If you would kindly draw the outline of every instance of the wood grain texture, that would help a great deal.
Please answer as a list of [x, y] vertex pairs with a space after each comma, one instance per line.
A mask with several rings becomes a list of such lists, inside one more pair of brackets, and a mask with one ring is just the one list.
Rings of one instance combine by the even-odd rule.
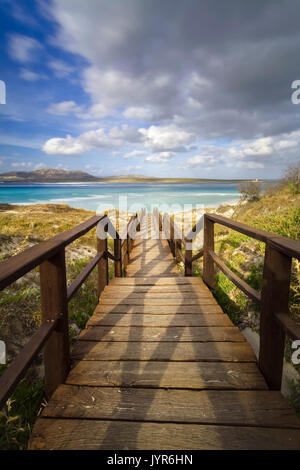
[[299, 450], [300, 446], [299, 430], [287, 429], [227, 426], [223, 426], [165, 423], [154, 423], [123, 421], [112, 422], [108, 421], [40, 418], [36, 423], [29, 446], [30, 449], [87, 450], [149, 450], [153, 449], [160, 450], [216, 450], [220, 449], [235, 450]]
[[[114, 278], [103, 290], [97, 308], [72, 349], [72, 368], [64, 384], [59, 387], [35, 424], [30, 443], [31, 449], [267, 449], [300, 449], [300, 424], [286, 400], [277, 392], [270, 392], [257, 364], [253, 351], [239, 330], [222, 311], [208, 288], [200, 278], [180, 276], [166, 240], [160, 239], [159, 224], [156, 219], [155, 228], [156, 240], [136, 240], [126, 269], [127, 277]], [[141, 234], [151, 232], [151, 217], [141, 220]], [[211, 260], [207, 260], [206, 273], [210, 285], [212, 281]], [[214, 222], [208, 220], [211, 230]]]
[[102, 305], [101, 303], [95, 308], [95, 313], [123, 313], [152, 314], [178, 314], [204, 314], [217, 313], [222, 314], [223, 312], [220, 306], [214, 303], [206, 305], [184, 305], [174, 306], [166, 305], [162, 306], [158, 305], [129, 305], [125, 304], [109, 305]]
[[199, 315], [192, 314], [156, 315], [146, 314], [142, 315], [136, 314], [124, 314], [112, 313], [110, 314], [94, 314], [87, 323], [87, 326], [117, 326], [119, 327], [124, 326], [129, 327], [133, 326], [160, 327], [166, 327], [171, 326], [176, 327], [209, 326], [234, 326], [227, 315], [221, 314], [197, 314]]
[[197, 389], [218, 389], [263, 390], [267, 388], [266, 384], [256, 365], [251, 363], [208, 363], [192, 362], [188, 363], [184, 362], [134, 361], [127, 362], [93, 361], [81, 361], [73, 367], [68, 376], [65, 383], [75, 385], [131, 387], [170, 388]]
[[192, 361], [196, 362], [200, 361], [219, 362], [251, 362], [256, 363], [256, 358], [250, 345], [245, 342], [212, 342], [208, 343], [190, 342], [179, 342], [175, 343], [167, 342], [162, 343], [156, 342], [130, 342], [105, 342], [83, 341], [77, 341], [72, 350], [72, 358], [73, 360], [124, 361]]
[[236, 327], [199, 327], [195, 326], [191, 327], [175, 327], [171, 326], [165, 327], [137, 327], [101, 326], [103, 327], [94, 326], [82, 331], [78, 340], [101, 341], [136, 341], [140, 342], [145, 341], [158, 341], [184, 342], [182, 341], [193, 342], [228, 341], [232, 342], [237, 341], [245, 341], [245, 337], [241, 333]]
[[261, 426], [267, 426], [291, 428], [300, 428], [300, 421], [279, 392], [259, 391], [227, 391], [221, 390], [215, 391], [175, 390], [157, 389], [107, 388], [61, 385], [54, 394], [52, 400], [42, 413], [43, 417], [62, 418], [80, 418], [141, 421], [164, 422], [181, 422], [186, 423]]

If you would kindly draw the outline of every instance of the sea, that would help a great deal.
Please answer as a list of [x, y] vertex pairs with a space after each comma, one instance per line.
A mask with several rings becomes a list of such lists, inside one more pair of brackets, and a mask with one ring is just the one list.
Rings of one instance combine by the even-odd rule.
[[150, 212], [157, 206], [162, 212], [171, 213], [200, 208], [217, 207], [222, 204], [236, 203], [239, 199], [240, 195], [238, 188], [239, 183], [215, 182], [180, 183], [113, 183], [99, 182], [95, 183], [76, 182], [72, 183], [0, 183], [0, 203], [19, 204], [23, 205], [36, 204], [66, 204], [72, 207], [90, 210], [99, 213], [111, 209], [125, 210], [135, 212], [143, 208]]

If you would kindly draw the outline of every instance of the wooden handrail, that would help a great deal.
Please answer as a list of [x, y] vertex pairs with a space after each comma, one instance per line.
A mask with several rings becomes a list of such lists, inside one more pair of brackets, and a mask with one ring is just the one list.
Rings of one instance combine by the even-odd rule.
[[259, 304], [261, 303], [261, 296], [259, 292], [258, 292], [237, 276], [233, 271], [228, 268], [222, 260], [218, 257], [214, 251], [210, 250], [209, 249], [209, 254], [213, 260], [214, 262], [223, 273], [242, 291], [250, 298], [254, 301]]
[[[203, 281], [213, 290], [215, 286], [215, 265], [241, 290], [251, 299], [261, 306], [260, 325], [260, 343], [259, 366], [270, 388], [278, 391], [281, 387], [282, 371], [285, 341], [285, 333], [293, 339], [298, 339], [300, 335], [300, 327], [289, 316], [288, 300], [290, 285], [291, 263], [292, 258], [300, 259], [300, 243], [294, 240], [274, 234], [216, 214], [204, 214], [204, 244], [202, 249], [192, 257], [191, 242], [198, 233], [193, 234], [195, 228], [200, 226], [200, 220], [186, 237], [176, 240], [174, 223], [168, 215], [163, 218], [169, 221], [169, 227], [165, 229], [173, 255], [185, 264], [185, 276], [192, 276], [192, 263], [203, 255]], [[219, 224], [262, 242], [266, 243], [262, 289], [261, 294], [236, 275], [217, 255], [214, 250], [214, 224]], [[185, 256], [176, 247], [178, 242], [185, 245]]]
[[272, 246], [277, 250], [285, 254], [290, 257], [300, 259], [300, 243], [294, 240], [269, 232], [253, 227], [251, 227], [243, 223], [232, 220], [219, 215], [213, 214], [205, 214], [205, 218], [211, 221], [222, 225], [239, 232], [250, 237], [263, 242], [268, 243]]
[[[6, 401], [13, 391], [38, 353], [44, 348], [45, 378], [45, 391], [48, 398], [65, 378], [70, 366], [68, 327], [68, 303], [75, 294], [92, 271], [98, 265], [98, 296], [109, 282], [108, 273], [108, 258], [114, 259], [116, 276], [122, 276], [121, 238], [109, 219], [108, 215], [96, 215], [74, 228], [32, 247], [17, 255], [1, 263], [0, 290], [2, 290], [40, 264], [41, 302], [43, 323], [30, 339], [16, 358], [0, 378], [0, 407], [4, 405]], [[107, 238], [97, 238], [97, 254], [83, 269], [67, 289], [66, 278], [65, 247], [103, 221], [105, 222], [104, 231], [114, 236], [114, 255], [108, 251]], [[129, 232], [130, 223], [138, 216], [134, 215], [126, 226], [127, 233], [127, 248], [128, 258], [131, 249], [132, 241]]]
[[86, 233], [98, 224], [107, 215], [98, 215], [89, 219], [76, 227], [61, 234], [59, 234], [43, 242], [25, 250], [21, 253], [1, 263], [0, 282], [0, 291], [27, 273], [47, 259], [51, 258], [54, 254]]
[[75, 294], [89, 275], [97, 265], [101, 259], [107, 255], [107, 253], [103, 252], [101, 252], [96, 255], [84, 268], [70, 285], [67, 289], [67, 300], [70, 301]]
[[15, 359], [10, 365], [6, 372], [0, 377], [0, 408], [4, 405], [16, 386], [23, 377], [32, 363], [45, 344], [51, 334], [54, 330], [57, 324], [57, 319], [52, 321], [44, 322], [34, 334]]

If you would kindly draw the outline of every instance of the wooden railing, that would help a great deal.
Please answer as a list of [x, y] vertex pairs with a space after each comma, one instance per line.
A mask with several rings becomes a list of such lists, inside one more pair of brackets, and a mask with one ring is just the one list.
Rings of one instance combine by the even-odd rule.
[[[186, 276], [192, 276], [192, 263], [203, 255], [203, 281], [213, 290], [215, 286], [215, 265], [241, 290], [251, 299], [260, 306], [260, 337], [259, 366], [270, 388], [276, 390], [281, 389], [283, 360], [286, 334], [292, 339], [300, 339], [300, 326], [293, 321], [289, 314], [289, 295], [292, 257], [300, 260], [300, 242], [261, 230], [219, 215], [209, 214], [204, 214], [204, 239], [203, 248], [193, 256], [192, 241], [196, 236], [195, 229], [197, 224], [187, 236], [183, 238], [180, 230], [169, 216], [165, 214], [163, 218], [163, 224], [165, 235], [168, 239], [171, 251], [176, 259], [184, 263]], [[214, 251], [214, 224], [220, 224], [264, 243], [266, 245], [264, 262], [263, 277], [261, 293], [258, 292], [241, 279], [231, 270], [225, 264]], [[185, 248], [184, 254], [181, 247]]]
[[[96, 215], [74, 228], [32, 247], [0, 264], [0, 291], [36, 267], [40, 265], [40, 281], [42, 324], [24, 347], [16, 358], [0, 378], [0, 407], [3, 406], [40, 351], [44, 348], [45, 382], [45, 392], [48, 399], [59, 384], [63, 383], [70, 369], [70, 363], [68, 315], [68, 303], [95, 267], [98, 266], [98, 297], [109, 281], [108, 258], [114, 260], [115, 276], [120, 277], [123, 273], [123, 269], [127, 264], [132, 246], [133, 240], [130, 235], [130, 229], [132, 222], [138, 230], [140, 221], [136, 214], [131, 218], [122, 236], [116, 232], [107, 215]], [[108, 249], [107, 238], [97, 238], [97, 254], [84, 268], [67, 288], [65, 253], [64, 248], [99, 224], [114, 238], [114, 251], [113, 255]]]

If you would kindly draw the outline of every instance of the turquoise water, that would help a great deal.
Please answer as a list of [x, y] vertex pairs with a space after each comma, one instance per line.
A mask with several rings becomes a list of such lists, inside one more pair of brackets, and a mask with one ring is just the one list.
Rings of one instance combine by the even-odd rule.
[[134, 183], [20, 183], [0, 183], [0, 203], [23, 204], [50, 203], [65, 203], [73, 207], [88, 209], [94, 211], [101, 212], [106, 209], [117, 208], [123, 210], [136, 211], [144, 207], [150, 211], [156, 206], [165, 212], [181, 211], [199, 207], [216, 207], [221, 204], [235, 202], [239, 199], [238, 184], [228, 183], [200, 183], [179, 184], [175, 183], [170, 184]]

